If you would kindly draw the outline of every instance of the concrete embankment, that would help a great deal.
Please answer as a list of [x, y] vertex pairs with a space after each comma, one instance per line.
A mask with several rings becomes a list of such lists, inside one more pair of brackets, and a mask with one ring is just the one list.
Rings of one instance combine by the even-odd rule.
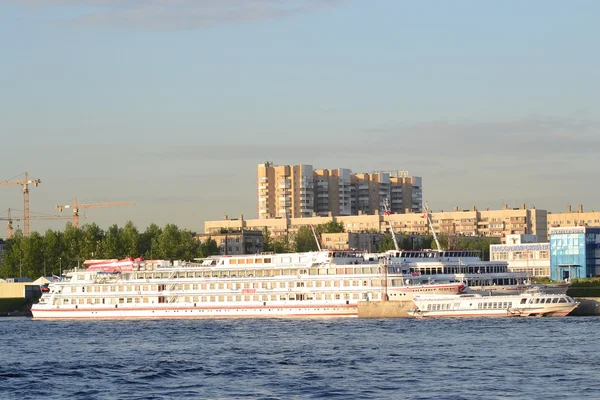
[[600, 298], [596, 297], [582, 298], [584, 297], [578, 297], [574, 300], [581, 302], [577, 309], [573, 311], [571, 315], [580, 316], [596, 316], [600, 315]]
[[411, 301], [360, 301], [358, 304], [358, 318], [412, 318], [408, 315], [407, 311], [414, 308], [414, 303]]

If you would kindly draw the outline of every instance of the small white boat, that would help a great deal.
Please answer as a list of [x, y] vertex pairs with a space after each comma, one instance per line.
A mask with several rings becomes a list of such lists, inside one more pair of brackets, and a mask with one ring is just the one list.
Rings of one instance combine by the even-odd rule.
[[415, 304], [415, 309], [408, 311], [409, 315], [417, 317], [488, 317], [511, 316], [566, 316], [579, 306], [579, 302], [564, 294], [550, 294], [538, 291], [533, 291], [516, 295], [496, 296], [484, 296], [476, 294], [468, 294], [441, 296], [434, 295], [426, 296], [415, 296], [413, 300]]

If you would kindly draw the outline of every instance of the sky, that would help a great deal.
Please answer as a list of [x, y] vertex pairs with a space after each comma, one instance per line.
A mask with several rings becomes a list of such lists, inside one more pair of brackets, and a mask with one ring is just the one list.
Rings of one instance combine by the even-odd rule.
[[[597, 179], [600, 145], [600, 53], [598, 49], [600, 2], [593, 0], [452, 0], [0, 0], [0, 181], [22, 179], [24, 171], [43, 182], [37, 187], [30, 187], [30, 215], [57, 214], [54, 205], [80, 203], [135, 201], [135, 206], [93, 208], [81, 213], [81, 224], [94, 222], [104, 229], [131, 221], [142, 231], [151, 223], [170, 224], [201, 233], [205, 221], [232, 217], [257, 218], [256, 166], [268, 160], [278, 165], [310, 164], [316, 169], [348, 168], [357, 173], [379, 170], [404, 170], [423, 179], [423, 196], [433, 211], [475, 207], [496, 209], [523, 204], [557, 213], [581, 203], [586, 211], [600, 210], [600, 186]], [[23, 196], [19, 187], [0, 187], [0, 216], [9, 208], [23, 210]], [[62, 230], [66, 221], [31, 221], [31, 231]]]

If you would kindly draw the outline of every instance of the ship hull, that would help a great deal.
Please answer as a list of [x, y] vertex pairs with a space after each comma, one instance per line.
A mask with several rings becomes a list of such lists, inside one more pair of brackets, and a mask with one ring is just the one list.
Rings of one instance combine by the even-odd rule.
[[299, 306], [286, 304], [260, 305], [254, 306], [243, 305], [237, 306], [195, 306], [191, 304], [187, 306], [180, 305], [176, 306], [167, 305], [160, 307], [120, 307], [112, 308], [108, 307], [70, 308], [32, 308], [33, 319], [156, 319], [160, 318], [171, 319], [217, 318], [292, 318], [339, 317], [357, 317], [358, 313], [357, 304], [325, 304], [303, 305]]

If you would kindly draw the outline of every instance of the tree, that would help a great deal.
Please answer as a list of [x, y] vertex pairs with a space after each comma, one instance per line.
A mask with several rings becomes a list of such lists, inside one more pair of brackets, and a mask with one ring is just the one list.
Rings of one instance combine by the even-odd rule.
[[296, 252], [301, 252], [314, 251], [318, 250], [318, 246], [315, 240], [312, 230], [307, 226], [301, 226], [298, 230], [294, 236], [293, 241], [293, 247]]
[[140, 248], [140, 235], [137, 229], [132, 222], [133, 221], [128, 221], [123, 229], [122, 234], [123, 250], [126, 256], [131, 257], [137, 258], [141, 255]]
[[154, 259], [154, 248], [157, 248], [158, 239], [162, 233], [162, 229], [153, 223], [148, 226], [145, 232], [140, 235], [140, 239], [139, 248], [140, 254], [143, 254], [145, 258]]
[[330, 221], [326, 223], [318, 225], [316, 229], [317, 233], [341, 233], [345, 232], [345, 228], [343, 223], [341, 222]]
[[47, 276], [59, 274], [61, 260], [60, 259], [63, 250], [62, 233], [56, 232], [50, 229], [48, 229], [45, 234], [43, 240], [43, 249], [44, 259], [45, 275]]
[[210, 237], [208, 237], [204, 242], [200, 244], [199, 257], [208, 257], [212, 255], [218, 255], [220, 251], [219, 252], [219, 247], [216, 241]]
[[104, 232], [97, 224], [93, 223], [83, 225], [80, 229], [81, 237], [81, 241], [80, 245], [81, 249], [80, 255], [85, 259], [92, 259], [94, 258], [99, 259], [103, 258], [101, 254], [99, 254], [101, 248], [100, 244], [104, 238]]
[[199, 256], [200, 246], [198, 240], [194, 237], [193, 233], [187, 230], [181, 230], [180, 233], [180, 238], [178, 251], [179, 259], [184, 260], [190, 261]]
[[158, 249], [154, 250], [155, 256], [156, 257], [157, 250], [159, 257], [165, 259], [174, 260], [178, 258], [178, 246], [180, 239], [180, 233], [179, 228], [175, 225], [171, 224], [167, 224], [164, 228], [161, 235], [158, 239]]
[[122, 229], [115, 224], [112, 224], [109, 228], [106, 234], [103, 247], [105, 257], [111, 259], [115, 258], [120, 259], [124, 258], [125, 254], [122, 237]]
[[391, 233], [386, 233], [383, 237], [380, 244], [379, 242], [378, 251], [380, 252], [384, 252], [388, 250], [395, 250], [395, 245]]
[[263, 251], [268, 252], [273, 252], [273, 238], [272, 238], [269, 230], [265, 227], [263, 230]]
[[80, 244], [81, 240], [81, 233], [79, 229], [74, 227], [71, 223], [67, 223], [62, 237], [63, 241], [63, 253], [61, 254], [63, 267], [68, 266], [72, 267], [77, 266], [80, 261], [86, 259], [80, 254], [81, 248]]
[[287, 235], [282, 235], [278, 237], [273, 241], [273, 252], [278, 253], [289, 253], [290, 251], [290, 243]]

